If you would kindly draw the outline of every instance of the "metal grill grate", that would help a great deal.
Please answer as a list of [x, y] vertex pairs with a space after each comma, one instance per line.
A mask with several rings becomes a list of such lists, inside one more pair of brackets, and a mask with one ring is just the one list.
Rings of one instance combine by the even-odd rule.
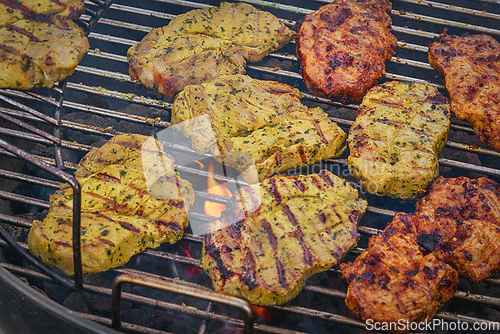
[[[72, 172], [83, 155], [101, 140], [129, 131], [150, 135], [169, 126], [172, 99], [155, 93], [130, 79], [126, 57], [127, 49], [141, 40], [152, 28], [165, 25], [175, 16], [189, 10], [218, 4], [210, 1], [204, 3], [171, 0], [143, 1], [122, 0], [114, 2], [106, 12], [107, 2], [86, 1], [87, 12], [81, 19], [88, 30], [91, 50], [76, 70], [75, 74], [53, 89], [30, 92], [0, 90], [0, 115], [6, 121], [0, 124], [1, 156], [4, 163], [0, 170], [0, 223], [9, 231], [14, 227], [26, 231], [31, 227], [31, 214], [43, 215], [42, 211], [49, 208], [48, 197], [65, 179], [60, 175], [53, 176], [20, 163], [19, 155], [23, 152], [5, 148], [17, 147], [58, 170]], [[489, 1], [447, 1], [395, 0], [392, 6], [393, 31], [399, 41], [395, 56], [388, 64], [385, 80], [401, 80], [433, 84], [445, 93], [443, 84], [427, 61], [427, 45], [447, 27], [449, 33], [487, 33], [499, 39], [500, 5]], [[449, 139], [439, 160], [442, 175], [449, 176], [465, 175], [490, 177], [500, 182], [500, 153], [480, 145], [469, 125], [453, 117]], [[309, 94], [298, 71], [293, 42], [259, 62], [247, 64], [248, 74], [253, 77], [283, 82], [299, 88], [304, 94], [303, 102], [311, 106], [321, 106], [346, 132], [354, 119], [357, 105], [343, 105]], [[206, 333], [211, 322], [223, 323], [234, 329], [244, 327], [243, 321], [236, 316], [223, 314], [213, 302], [195, 312], [187, 305], [124, 293], [123, 300], [140, 305], [155, 307], [200, 319], [198, 333]], [[413, 212], [415, 203], [366, 195], [370, 205], [359, 227], [362, 238], [360, 245], [349, 254], [351, 260], [361, 252], [369, 236], [378, 233], [397, 211]], [[267, 309], [281, 317], [293, 315], [323, 323], [344, 325], [347, 330], [364, 328], [364, 323], [350, 314], [342, 314], [320, 307], [316, 308], [300, 301]], [[472, 313], [460, 312], [461, 301], [500, 309], [500, 295], [492, 288], [489, 295], [458, 291], [451, 302], [450, 311], [440, 311], [436, 317], [445, 320], [466, 322], [489, 321]], [[290, 26], [328, 1], [323, 0], [300, 2], [300, 7], [285, 0], [280, 3], [255, 0], [245, 1], [273, 13]], [[148, 250], [138, 257], [156, 258], [186, 268], [199, 268], [199, 258], [190, 256], [178, 245], [164, 250]], [[52, 283], [57, 277], [22, 263], [0, 262], [2, 266], [18, 276]], [[127, 266], [111, 270], [112, 275], [130, 274], [161, 279], [168, 284], [179, 284], [205, 291], [210, 285], [169, 278]], [[309, 332], [300, 326], [277, 321], [277, 316], [268, 321], [257, 318], [253, 330], [266, 333], [290, 333]], [[309, 281], [303, 290], [314, 297], [330, 297], [341, 302], [345, 297], [345, 285], [338, 288]], [[343, 157], [326, 161], [321, 167], [330, 168], [356, 185], [353, 178], [347, 174], [347, 152]], [[176, 165], [181, 176], [190, 180], [207, 177], [208, 173], [198, 169]], [[82, 291], [97, 295], [111, 297], [111, 289], [95, 284], [82, 284]], [[147, 333], [162, 332], [155, 329], [130, 323], [125, 317], [121, 326], [124, 331]], [[227, 204], [227, 198], [196, 190], [196, 201], [212, 201]], [[202, 241], [200, 236], [186, 234], [182, 242], [184, 247], [199, 249]], [[110, 318], [81, 313], [85, 317], [110, 326]], [[165, 143], [168, 148], [184, 154], [192, 152], [191, 148]], [[334, 267], [322, 276], [339, 281], [339, 269]], [[483, 283], [492, 287], [500, 286], [500, 279], [488, 279]], [[210, 217], [200, 211], [193, 214], [202, 221], [210, 221]], [[16, 244], [27, 251], [26, 241], [18, 238]], [[12, 244], [0, 239], [0, 247], [10, 248]], [[228, 181], [224, 176], [216, 175], [215, 180]], [[67, 286], [74, 284], [68, 279]]]

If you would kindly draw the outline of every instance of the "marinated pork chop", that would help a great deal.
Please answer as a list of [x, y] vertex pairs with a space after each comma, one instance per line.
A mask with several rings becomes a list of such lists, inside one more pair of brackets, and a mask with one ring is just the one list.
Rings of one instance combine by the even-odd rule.
[[310, 14], [306, 15], [298, 31], [297, 46], [297, 55], [300, 61], [301, 73], [308, 88], [312, 93], [345, 103], [354, 102], [359, 102], [368, 90], [377, 84], [378, 79], [385, 75], [385, 61], [390, 59], [395, 51], [397, 40], [391, 33], [391, 19], [389, 14], [393, 5], [387, 0], [358, 0], [354, 1], [340, 0], [335, 0]]
[[[161, 144], [153, 138], [140, 135], [129, 134], [116, 136], [100, 148], [95, 148], [84, 157], [75, 172], [75, 176], [81, 187], [81, 243], [83, 273], [95, 273], [125, 264], [132, 256], [149, 248], [156, 248], [165, 242], [174, 243], [183, 237], [183, 230], [188, 224], [188, 208], [194, 203], [194, 193], [190, 182], [180, 179], [175, 171], [172, 158], [163, 152]], [[54, 266], [69, 275], [73, 274], [72, 223], [73, 190], [69, 184], [63, 184], [55, 194], [51, 196], [49, 213], [43, 221], [34, 221], [28, 237], [28, 245], [30, 250], [47, 265]]]
[[0, 3], [0, 88], [29, 89], [42, 86], [51, 88], [55, 82], [63, 79], [72, 74], [79, 63], [89, 49], [89, 44], [82, 29], [75, 24], [71, 19], [79, 16], [83, 10], [84, 1], [65, 1], [61, 2], [45, 1], [29, 1], [21, 3], [14, 0]]
[[84, 0], [21, 0], [9, 0], [0, 2], [0, 25], [2, 26], [24, 19], [41, 20], [45, 21], [51, 17], [55, 16], [58, 20], [75, 19], [80, 17], [84, 10]]
[[445, 31], [436, 41], [429, 46], [429, 62], [444, 78], [445, 84], [451, 100], [451, 109], [457, 117], [470, 123], [475, 133], [483, 143], [500, 152], [500, 43], [488, 35], [468, 35], [460, 36], [448, 35]]
[[223, 2], [220, 6], [194, 10], [176, 17], [167, 26], [153, 29], [139, 44], [130, 48], [128, 52], [129, 72], [131, 77], [140, 81], [146, 86], [154, 89], [163, 94], [173, 97], [187, 85], [208, 82], [221, 75], [244, 73], [246, 61], [255, 62], [260, 60], [271, 52], [280, 48], [294, 37], [295, 33], [284, 25], [278, 18], [267, 12], [258, 10], [250, 5], [242, 3], [229, 3]]
[[245, 298], [253, 304], [264, 305], [278, 305], [287, 302], [299, 293], [308, 277], [326, 270], [337, 263], [356, 242], [359, 235], [357, 231], [357, 220], [364, 212], [367, 205], [365, 200], [358, 198], [358, 192], [344, 180], [327, 171], [322, 171], [317, 174], [293, 176], [274, 176], [259, 183], [241, 188], [239, 193], [234, 195], [228, 208], [219, 219], [209, 224], [210, 234], [205, 235], [202, 253], [202, 267], [212, 280], [215, 291]]
[[492, 180], [486, 178], [472, 179], [465, 177], [451, 178], [447, 179], [440, 176], [431, 187], [428, 195], [419, 201], [416, 206], [417, 225], [418, 231], [418, 242], [426, 249], [433, 252], [437, 258], [442, 259], [455, 268], [460, 275], [474, 282], [478, 282], [493, 275], [500, 273], [500, 187]]
[[321, 108], [308, 108], [299, 101], [300, 92], [290, 86], [276, 82], [257, 80], [245, 75], [220, 76], [209, 83], [188, 86], [177, 96], [172, 109], [172, 124], [192, 140], [193, 147], [200, 154], [209, 153], [222, 163], [237, 169], [243, 176], [247, 182], [253, 183], [277, 173], [283, 172], [295, 167], [313, 164], [321, 160], [340, 156], [346, 148], [345, 144], [346, 134], [338, 125], [329, 119], [327, 114]]
[[[416, 217], [403, 213], [398, 213], [390, 224], [379, 234], [369, 239], [369, 245], [355, 261], [341, 264], [342, 275], [349, 283], [346, 299], [346, 304], [356, 315], [364, 320], [371, 319], [378, 322], [388, 322], [399, 325], [401, 320], [403, 326], [407, 322], [419, 322], [431, 319], [442, 305], [454, 295], [458, 281], [458, 273], [451, 267], [438, 259], [431, 253], [424, 255], [416, 241], [417, 233], [415, 226]], [[393, 328], [393, 332], [405, 332], [406, 328], [402, 326]]]
[[373, 194], [390, 196], [395, 198], [410, 199], [423, 195], [429, 183], [439, 176], [438, 157], [447, 139], [450, 126], [450, 116], [449, 105], [444, 97], [432, 86], [415, 83], [408, 83], [393, 81], [376, 86], [367, 93], [357, 113], [357, 117], [350, 130], [348, 140], [350, 151], [350, 155], [348, 159], [350, 172], [361, 184], [365, 190]]

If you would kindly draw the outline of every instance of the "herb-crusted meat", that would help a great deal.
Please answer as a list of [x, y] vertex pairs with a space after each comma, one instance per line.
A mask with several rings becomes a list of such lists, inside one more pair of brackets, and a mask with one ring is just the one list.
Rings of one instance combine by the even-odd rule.
[[78, 0], [9, 0], [0, 2], [0, 25], [6, 25], [22, 19], [26, 19], [43, 20], [49, 16], [53, 16], [60, 20], [73, 19], [78, 19], [84, 10], [84, 0]]
[[478, 35], [466, 35], [462, 36], [448, 35], [445, 31], [435, 42], [430, 45], [428, 53], [430, 65], [436, 69], [444, 79], [451, 102], [451, 109], [457, 117], [470, 123], [475, 133], [483, 144], [487, 144], [499, 152], [500, 150], [500, 43], [490, 36], [482, 34]]
[[71, 19], [79, 17], [83, 10], [84, 1], [48, 1], [8, 1], [0, 3], [0, 88], [29, 89], [42, 86], [51, 88], [55, 82], [63, 79], [72, 74], [79, 63], [89, 49], [89, 44], [82, 29], [75, 24]]
[[[80, 183], [82, 195], [81, 213], [81, 244], [83, 273], [99, 272], [125, 264], [135, 254], [141, 252], [148, 248], [156, 248], [164, 242], [173, 243], [182, 238], [184, 229], [188, 223], [187, 211], [194, 201], [194, 193], [190, 183], [179, 178], [173, 167], [173, 159], [163, 152], [161, 144], [153, 138], [136, 134], [117, 135], [100, 148], [93, 149], [81, 161], [75, 173], [76, 179]], [[73, 190], [69, 184], [63, 184], [55, 194], [51, 196], [49, 213], [43, 221], [34, 221], [28, 237], [28, 248], [47, 265], [55, 266], [67, 274], [73, 274], [72, 223]]]
[[[346, 299], [346, 304], [356, 315], [364, 320], [371, 319], [378, 322], [389, 322], [395, 324], [430, 320], [441, 306], [454, 295], [458, 281], [458, 274], [453, 268], [438, 259], [431, 253], [423, 255], [417, 242], [416, 217], [403, 213], [398, 213], [390, 224], [379, 234], [369, 239], [369, 245], [355, 261], [341, 264], [342, 275], [349, 283]], [[395, 332], [406, 332], [405, 327], [393, 328]]]
[[297, 55], [300, 61], [301, 73], [308, 88], [312, 93], [345, 103], [353, 102], [359, 102], [368, 90], [377, 84], [378, 80], [385, 74], [385, 61], [390, 59], [395, 51], [397, 40], [391, 33], [391, 19], [389, 15], [392, 6], [388, 0], [358, 0], [354, 1], [340, 0], [335, 0], [310, 14], [306, 15], [298, 31], [297, 46]]
[[245, 298], [255, 305], [278, 305], [287, 302], [299, 293], [308, 277], [326, 270], [337, 263], [356, 242], [358, 237], [357, 226], [358, 217], [364, 213], [367, 204], [365, 200], [358, 198], [358, 192], [344, 180], [327, 171], [322, 171], [317, 174], [294, 176], [274, 176], [259, 183], [244, 187], [232, 199], [229, 207], [218, 220], [210, 223], [210, 233], [205, 236], [202, 253], [202, 267], [212, 280], [215, 291]]
[[408, 83], [393, 81], [375, 86], [366, 95], [357, 112], [357, 117], [350, 130], [348, 139], [350, 154], [348, 159], [350, 172], [362, 185], [364, 189], [371, 193], [405, 199], [414, 198], [423, 195], [429, 183], [439, 176], [438, 157], [447, 139], [450, 126], [450, 114], [448, 101], [434, 87], [417, 83]]
[[419, 235], [418, 240], [421, 246], [434, 253], [437, 258], [442, 259], [456, 269], [460, 275], [474, 282], [478, 282], [488, 277], [500, 274], [500, 186], [488, 178], [471, 179], [462, 176], [457, 178], [438, 178], [431, 187], [428, 195], [421, 199], [416, 206], [417, 226]]
[[[188, 86], [177, 96], [172, 109], [172, 123], [186, 135], [191, 138], [194, 149], [201, 154], [209, 152], [222, 163], [237, 169], [248, 182], [256, 182], [276, 173], [280, 173], [295, 167], [313, 164], [327, 158], [339, 157], [345, 150], [346, 133], [335, 123], [329, 119], [327, 114], [321, 108], [309, 108], [300, 102], [300, 91], [287, 85], [272, 81], [257, 80], [245, 75], [222, 76], [209, 83]], [[251, 173], [255, 164], [257, 175]]]
[[219, 7], [193, 10], [176, 17], [166, 26], [153, 29], [139, 44], [130, 48], [128, 52], [129, 72], [131, 77], [140, 81], [146, 86], [154, 89], [163, 94], [173, 97], [187, 85], [208, 82], [218, 76], [245, 73], [245, 67], [246, 61], [257, 62], [272, 52], [280, 48], [294, 37], [295, 33], [284, 25], [280, 20], [270, 13], [259, 10], [248, 4], [223, 2]]

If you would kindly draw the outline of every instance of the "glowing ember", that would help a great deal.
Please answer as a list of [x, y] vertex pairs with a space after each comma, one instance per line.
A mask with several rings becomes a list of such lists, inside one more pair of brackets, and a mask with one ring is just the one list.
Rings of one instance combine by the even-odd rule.
[[272, 322], [273, 316], [273, 311], [264, 307], [253, 305], [251, 305], [253, 311], [255, 315], [264, 319], [269, 322]]
[[[185, 274], [188, 280], [190, 280], [203, 269], [199, 268], [193, 267], [189, 267], [189, 268], [185, 270]], [[179, 244], [184, 251], [187, 257], [192, 258], [193, 258], [191, 254], [190, 253], [188, 245], [186, 244], [179, 243]]]
[[[219, 184], [212, 176], [207, 177], [207, 192], [210, 194], [222, 196], [227, 197], [231, 197], [232, 195], [228, 188], [223, 185]], [[205, 214], [214, 217], [220, 217], [222, 211], [226, 210], [226, 205], [220, 203], [209, 201], [205, 201], [204, 210]], [[211, 162], [208, 167], [208, 172], [213, 174], [215, 170], [213, 163]]]

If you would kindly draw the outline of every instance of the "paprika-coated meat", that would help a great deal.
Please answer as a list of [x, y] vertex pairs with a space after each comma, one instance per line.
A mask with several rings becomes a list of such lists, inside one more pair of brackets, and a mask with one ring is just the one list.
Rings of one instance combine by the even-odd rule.
[[416, 217], [405, 213], [397, 213], [392, 221], [383, 231], [369, 239], [369, 245], [355, 261], [341, 264], [342, 275], [349, 283], [346, 299], [346, 305], [359, 317], [366, 321], [370, 319], [375, 322], [392, 324], [391, 331], [400, 333], [405, 332], [410, 328], [403, 326], [408, 322], [420, 322], [432, 319], [440, 307], [454, 295], [458, 281], [458, 274], [454, 269], [444, 262], [437, 259], [432, 253], [424, 254], [417, 243]]
[[430, 45], [428, 53], [430, 65], [435, 68], [444, 79], [451, 102], [451, 110], [457, 117], [470, 123], [475, 133], [483, 144], [487, 145], [500, 152], [500, 43], [490, 36], [484, 34], [459, 36], [449, 35], [445, 31], [437, 40]]
[[310, 14], [306, 15], [298, 31], [296, 52], [300, 62], [302, 76], [308, 88], [312, 93], [345, 103], [358, 103], [369, 89], [377, 84], [378, 80], [385, 74], [385, 62], [391, 58], [395, 51], [398, 39], [391, 33], [391, 19], [389, 14], [393, 5], [387, 0], [358, 0], [354, 1], [340, 0], [335, 0]]
[[418, 240], [421, 246], [434, 253], [437, 258], [442, 259], [455, 268], [460, 275], [474, 282], [479, 282], [491, 276], [500, 274], [500, 186], [491, 179], [485, 178], [471, 179], [463, 176], [456, 178], [438, 178], [430, 188], [429, 194], [420, 200], [416, 205]]

